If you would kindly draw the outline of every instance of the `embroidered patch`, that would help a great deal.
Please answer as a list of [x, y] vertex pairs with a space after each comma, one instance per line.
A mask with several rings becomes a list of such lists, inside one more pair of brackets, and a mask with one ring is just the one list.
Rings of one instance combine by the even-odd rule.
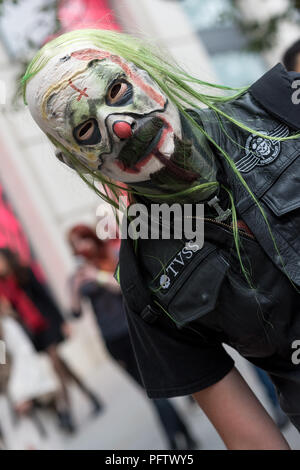
[[163, 293], [167, 293], [170, 288], [171, 288], [174, 281], [182, 272], [191, 261], [201, 248], [198, 244], [190, 240], [183, 247], [169, 262], [164, 271], [155, 282], [155, 289], [159, 289]]
[[160, 278], [160, 286], [164, 289], [168, 289], [170, 285], [170, 277], [166, 275], [162, 275]]
[[[281, 141], [267, 139], [252, 133], [247, 139], [245, 144], [246, 154], [237, 162], [236, 167], [240, 172], [245, 173], [250, 171], [257, 166], [264, 166], [273, 162], [278, 156], [281, 150]], [[289, 130], [287, 126], [280, 124], [272, 131], [266, 134], [269, 136], [274, 137], [287, 137], [289, 134]], [[265, 135], [265, 131], [257, 131]]]

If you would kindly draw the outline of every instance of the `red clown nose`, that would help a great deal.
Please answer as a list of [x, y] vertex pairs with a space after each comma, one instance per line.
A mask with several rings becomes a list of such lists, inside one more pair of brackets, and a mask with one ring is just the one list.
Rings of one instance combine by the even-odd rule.
[[131, 125], [128, 123], [124, 121], [117, 121], [113, 126], [113, 130], [116, 135], [121, 139], [127, 139], [131, 137], [132, 136], [132, 132]]

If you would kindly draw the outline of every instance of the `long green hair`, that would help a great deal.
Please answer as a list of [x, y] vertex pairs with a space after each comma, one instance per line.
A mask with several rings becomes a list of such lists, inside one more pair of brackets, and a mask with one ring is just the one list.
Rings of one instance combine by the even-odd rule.
[[[192, 76], [171, 60], [167, 56], [164, 52], [140, 39], [124, 34], [111, 31], [96, 29], [81, 29], [64, 34], [45, 44], [36, 54], [29, 65], [22, 79], [23, 97], [26, 104], [26, 86], [28, 81], [42, 70], [51, 58], [64, 51], [67, 46], [73, 44], [80, 46], [85, 42], [91, 43], [98, 48], [103, 49], [122, 57], [129, 62], [134, 63], [139, 69], [144, 69], [157, 84], [167, 97], [190, 122], [194, 128], [201, 132], [222, 155], [236, 176], [260, 209], [276, 248], [276, 244], [266, 217], [257, 199], [236, 167], [229, 154], [217, 144], [214, 140], [186, 109], [193, 109], [205, 106], [213, 110], [219, 118], [226, 118], [235, 126], [254, 134], [273, 140], [286, 140], [300, 136], [296, 135], [282, 138], [265, 135], [249, 127], [223, 111], [219, 105], [234, 99], [246, 91], [248, 87], [240, 88], [234, 88], [210, 83], [199, 79]], [[106, 177], [98, 170], [91, 170], [52, 136], [48, 135], [54, 146], [66, 156], [80, 176], [99, 196], [117, 208], [119, 196], [124, 193], [124, 186]], [[171, 201], [174, 196], [183, 197], [197, 191], [213, 188], [217, 189], [220, 184], [216, 181], [211, 181], [201, 184], [196, 184], [182, 191], [171, 194], [172, 188], [169, 194], [142, 194], [165, 202]], [[249, 279], [248, 273], [243, 265], [240, 253], [239, 233], [237, 223], [237, 217], [234, 198], [229, 188], [225, 188], [229, 194], [231, 204], [233, 233], [235, 244], [244, 274]], [[127, 186], [126, 191], [134, 198], [136, 191]]]

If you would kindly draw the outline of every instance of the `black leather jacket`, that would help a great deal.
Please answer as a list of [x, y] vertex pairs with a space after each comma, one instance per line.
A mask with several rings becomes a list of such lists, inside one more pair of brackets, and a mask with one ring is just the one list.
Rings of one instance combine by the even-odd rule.
[[[234, 125], [226, 118], [218, 119], [213, 111], [207, 109], [198, 113], [205, 129], [223, 149], [225, 149], [235, 163], [248, 186], [259, 202], [266, 216], [273, 236], [273, 240], [267, 225], [259, 208], [225, 161], [224, 157], [220, 156], [224, 172], [226, 185], [232, 189], [239, 217], [244, 220], [255, 236], [258, 242], [279, 269], [288, 274], [295, 284], [300, 286], [300, 138], [280, 142], [275, 140], [271, 141], [252, 134]], [[293, 72], [287, 72], [282, 65], [278, 64], [253, 85], [239, 98], [221, 106], [221, 110], [253, 129], [273, 136], [284, 137], [300, 132], [300, 104], [296, 104], [297, 99], [296, 90], [292, 85], [300, 76]], [[277, 246], [277, 250], [274, 244], [274, 239]]]
[[[298, 309], [300, 297], [290, 280], [300, 286], [300, 159], [300, 139], [269, 142], [233, 125], [226, 119], [219, 120], [212, 110], [198, 110], [199, 119], [207, 131], [221, 147], [225, 149], [236, 164], [249, 187], [259, 202], [269, 222], [272, 236], [259, 209], [223, 157], [219, 156], [223, 182], [232, 189], [239, 217], [244, 220], [254, 235], [241, 234], [243, 248], [241, 254], [244, 265], [249, 269], [254, 289], [250, 288], [241, 270], [240, 262], [237, 255], [230, 225], [207, 222], [205, 226], [205, 244], [200, 250], [185, 240], [139, 240], [137, 254], [133, 252], [132, 240], [122, 240], [120, 256], [120, 281], [130, 317], [134, 319], [136, 315], [150, 323], [167, 314], [179, 328], [196, 322], [202, 329], [208, 342], [224, 342], [233, 346], [245, 357], [269, 357], [279, 351], [288, 358], [294, 332], [289, 328]], [[287, 136], [300, 130], [300, 106], [293, 103], [292, 96], [295, 91], [291, 84], [300, 75], [287, 72], [280, 64], [266, 74], [239, 98], [221, 106], [226, 113], [256, 130], [278, 136]], [[275, 248], [272, 235], [276, 243], [280, 256]]]

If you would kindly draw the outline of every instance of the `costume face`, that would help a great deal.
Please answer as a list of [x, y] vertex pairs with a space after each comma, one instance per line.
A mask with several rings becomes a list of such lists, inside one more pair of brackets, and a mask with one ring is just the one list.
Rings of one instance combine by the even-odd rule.
[[[52, 58], [42, 70], [28, 82], [26, 96], [31, 113], [42, 130], [53, 137], [92, 170], [100, 169], [103, 174], [115, 180], [130, 183], [145, 181], [164, 166], [163, 160], [170, 158], [174, 150], [174, 136], [181, 138], [181, 126], [178, 112], [147, 73], [121, 58], [89, 45], [84, 46], [80, 49], [73, 45], [62, 53]], [[70, 164], [67, 156], [59, 155], [64, 162]], [[157, 155], [164, 156], [160, 160]]]
[[264, 139], [260, 137], [255, 137], [257, 138], [254, 138], [251, 144], [251, 150], [261, 156], [267, 156], [271, 153], [272, 149], [272, 141]]

